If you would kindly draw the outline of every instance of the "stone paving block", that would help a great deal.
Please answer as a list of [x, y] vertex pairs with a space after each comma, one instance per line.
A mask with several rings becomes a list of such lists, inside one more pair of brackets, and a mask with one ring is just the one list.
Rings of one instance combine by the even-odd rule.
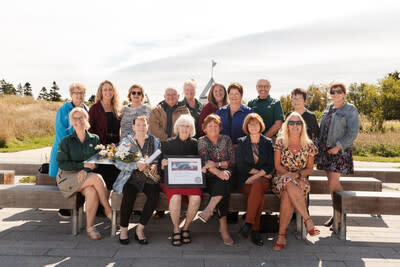
[[149, 267], [159, 266], [172, 267], [204, 267], [204, 260], [202, 259], [183, 259], [161, 258], [157, 258], [157, 256], [154, 257], [146, 258], [135, 259], [132, 265], [132, 266]]
[[[49, 249], [49, 248], [32, 247], [28, 248], [14, 247], [9, 246], [11, 247], [0, 247], [0, 255], [5, 256], [17, 255], [28, 256], [38, 256], [45, 255]], [[1, 262], [0, 264], [1, 266]]]
[[252, 265], [250, 261], [247, 259], [240, 259], [232, 258], [234, 259], [228, 258], [222, 259], [206, 258], [204, 261], [205, 264], [203, 265], [206, 267], [247, 267], [254, 266], [256, 265]]
[[202, 258], [206, 259], [211, 258], [220, 258], [232, 260], [233, 263], [237, 260], [249, 260], [249, 256], [248, 252], [242, 251], [244, 252], [232, 251], [183, 251], [182, 257], [185, 259], [186, 258]]
[[342, 261], [327, 261], [315, 260], [301, 259], [297, 260], [293, 259], [288, 260], [286, 259], [283, 259], [279, 260], [275, 260], [275, 266], [280, 267], [292, 266], [301, 267], [321, 267], [319, 266], [328, 267], [344, 267], [346, 266], [344, 262]]
[[78, 244], [78, 242], [62, 241], [25, 241], [5, 240], [1, 240], [0, 238], [0, 248], [4, 247], [25, 248], [75, 248]]
[[1, 264], [2, 267], [11, 266], [13, 267], [18, 266], [30, 267], [31, 266], [33, 267], [42, 266], [59, 263], [60, 262], [65, 258], [61, 257], [56, 257], [36, 256], [0, 256], [0, 260]]
[[78, 248], [68, 249], [62, 248], [64, 249], [50, 249], [47, 253], [47, 255], [52, 256], [56, 256], [77, 257], [112, 257], [116, 254], [117, 250], [117, 249], [106, 248], [108, 249], [101, 248], [98, 248], [94, 245], [92, 248], [88, 248], [82, 249]]
[[339, 256], [341, 260], [350, 261], [359, 261], [365, 259], [363, 258], [379, 259], [383, 259], [383, 257], [377, 252], [372, 252], [368, 253], [348, 253], [343, 254], [331, 253], [315, 253], [315, 254], [319, 259], [324, 260], [332, 261], [333, 260], [337, 260]]
[[71, 234], [53, 233], [49, 232], [45, 233], [41, 232], [25, 231], [9, 231], [6, 235], [1, 238], [4, 240], [10, 240], [33, 241], [37, 240], [46, 241], [57, 241], [64, 240], [72, 236]]
[[351, 267], [395, 267], [399, 266], [400, 262], [386, 261], [388, 260], [380, 259], [371, 259], [365, 258], [367, 259], [364, 259], [356, 261], [352, 261], [346, 260], [345, 262], [346, 266]]
[[114, 257], [117, 258], [148, 258], [152, 257], [165, 258], [175, 258], [180, 259], [182, 256], [182, 250], [178, 247], [174, 247], [170, 246], [170, 247], [162, 249], [157, 249], [149, 247], [149, 248], [132, 249], [130, 248], [120, 248], [117, 252]]

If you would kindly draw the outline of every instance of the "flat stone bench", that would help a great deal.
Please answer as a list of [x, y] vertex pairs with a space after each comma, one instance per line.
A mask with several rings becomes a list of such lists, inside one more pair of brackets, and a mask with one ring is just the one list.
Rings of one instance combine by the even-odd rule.
[[[382, 182], [376, 178], [368, 177], [340, 177], [340, 181], [344, 191], [375, 191], [382, 192]], [[310, 194], [329, 194], [328, 180], [326, 176], [310, 176], [309, 179], [311, 190]]]
[[[373, 177], [383, 182], [384, 183], [400, 183], [400, 169], [376, 168], [358, 168], [354, 170], [354, 174], [348, 175], [344, 175], [344, 177]], [[325, 175], [325, 171], [314, 169], [313, 173], [311, 174], [314, 176], [323, 176]]]
[[83, 209], [84, 197], [80, 194], [75, 194], [67, 199], [63, 195], [58, 189], [57, 186], [24, 185], [0, 185], [0, 208], [37, 208], [60, 209], [67, 209], [72, 210], [72, 234], [77, 235], [83, 223]]
[[[345, 240], [346, 238], [346, 216], [348, 213], [359, 214], [375, 214], [396, 215], [400, 215], [400, 193], [394, 192], [374, 192], [352, 191], [335, 191], [333, 195], [334, 221], [334, 227], [335, 233], [339, 233], [339, 238]], [[341, 220], [340, 227], [338, 221], [338, 214], [340, 212]]]
[[[366, 177], [354, 178], [345, 177], [341, 179], [344, 190], [350, 190], [355, 188], [359, 190], [378, 191], [382, 191], [382, 182], [374, 178]], [[329, 194], [329, 190], [326, 177], [315, 177], [311, 176], [309, 179], [311, 187], [311, 194]], [[230, 198], [229, 210], [233, 212], [244, 211], [247, 209], [247, 199], [240, 193], [231, 193]], [[118, 194], [112, 191], [111, 200], [111, 205], [113, 213], [111, 236], [115, 236], [117, 224], [117, 213], [120, 209], [122, 198], [122, 194]], [[270, 192], [265, 195], [265, 200], [264, 211], [273, 212], [279, 212], [280, 208], [280, 199]], [[142, 210], [146, 200], [146, 195], [140, 192], [137, 196], [134, 206], [134, 210]], [[160, 199], [156, 210], [168, 210], [168, 202], [164, 193], [160, 193]], [[299, 232], [304, 239], [306, 234], [304, 230], [301, 216], [299, 214], [296, 216], [297, 222], [297, 226], [298, 234]], [[209, 201], [210, 195], [204, 192], [200, 210], [206, 207]]]

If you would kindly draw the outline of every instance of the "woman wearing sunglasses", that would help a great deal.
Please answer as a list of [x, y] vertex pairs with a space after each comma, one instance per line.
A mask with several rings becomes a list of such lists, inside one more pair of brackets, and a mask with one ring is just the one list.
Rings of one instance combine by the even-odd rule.
[[[359, 124], [358, 117], [358, 110], [354, 105], [350, 104], [345, 101], [346, 93], [346, 88], [344, 84], [336, 82], [330, 85], [330, 95], [333, 103], [329, 104], [322, 116], [320, 125], [319, 154], [316, 160], [318, 169], [326, 171], [331, 197], [333, 196], [333, 191], [343, 191], [339, 180], [341, 174], [353, 174], [354, 170], [352, 154], [352, 146], [358, 134], [358, 128]], [[323, 224], [328, 227], [333, 225], [333, 216]]]
[[137, 116], [145, 115], [150, 118], [151, 111], [151, 107], [147, 105], [143, 104], [144, 98], [144, 90], [142, 86], [137, 84], [135, 84], [130, 87], [128, 94], [128, 99], [130, 103], [129, 105], [124, 107], [122, 111], [121, 122], [121, 139], [129, 135], [133, 135], [132, 123]]
[[306, 199], [310, 189], [310, 185], [307, 178], [313, 171], [314, 157], [318, 150], [308, 136], [306, 130], [306, 126], [304, 121], [300, 114], [296, 112], [292, 112], [283, 124], [280, 135], [275, 144], [274, 151], [274, 165], [278, 175], [273, 180], [273, 191], [281, 199], [280, 206], [280, 210], [279, 231], [277, 240], [273, 247], [274, 250], [283, 250], [286, 244], [286, 229], [289, 224], [295, 208], [304, 219], [304, 223], [308, 232], [312, 236], [318, 235], [320, 232], [314, 225], [307, 210], [306, 203]]

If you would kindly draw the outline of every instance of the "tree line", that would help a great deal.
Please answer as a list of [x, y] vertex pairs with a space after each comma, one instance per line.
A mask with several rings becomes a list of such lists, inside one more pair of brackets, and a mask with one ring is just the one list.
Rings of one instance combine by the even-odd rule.
[[[6, 82], [5, 79], [1, 79], [3, 80], [0, 80], [0, 94], [16, 95], [25, 96], [29, 96], [33, 97], [32, 88], [30, 83], [26, 82], [23, 86], [20, 82], [16, 87], [11, 83]], [[55, 101], [63, 101], [61, 94], [59, 93], [60, 89], [56, 82], [54, 80], [52, 84], [52, 85], [48, 91], [46, 87], [42, 87], [42, 88], [37, 98], [38, 100]]]
[[[347, 93], [346, 100], [355, 105], [358, 109], [359, 113], [365, 115], [371, 123], [371, 131], [383, 131], [384, 129], [383, 125], [386, 120], [400, 120], [400, 72], [396, 71], [386, 75], [384, 78], [378, 80], [377, 84], [359, 83], [351, 83], [347, 88]], [[322, 84], [318, 85], [312, 84], [307, 89], [307, 100], [306, 107], [311, 111], [316, 113], [317, 117], [320, 117], [325, 109], [329, 102], [329, 85]], [[292, 110], [291, 99], [290, 93], [280, 97], [283, 109], [285, 114]]]

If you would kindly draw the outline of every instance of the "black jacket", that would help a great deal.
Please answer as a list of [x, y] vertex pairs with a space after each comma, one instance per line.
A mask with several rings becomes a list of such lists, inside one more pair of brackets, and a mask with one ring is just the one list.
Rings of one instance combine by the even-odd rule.
[[254, 163], [254, 159], [252, 150], [250, 137], [246, 136], [238, 139], [238, 147], [236, 153], [236, 160], [238, 176], [237, 179], [239, 187], [242, 186], [249, 177], [252, 176], [249, 172], [252, 168], [260, 170], [263, 169], [268, 175], [272, 172], [274, 167], [273, 148], [271, 139], [264, 136], [265, 135], [260, 135], [259, 148], [259, 160], [257, 164]]

